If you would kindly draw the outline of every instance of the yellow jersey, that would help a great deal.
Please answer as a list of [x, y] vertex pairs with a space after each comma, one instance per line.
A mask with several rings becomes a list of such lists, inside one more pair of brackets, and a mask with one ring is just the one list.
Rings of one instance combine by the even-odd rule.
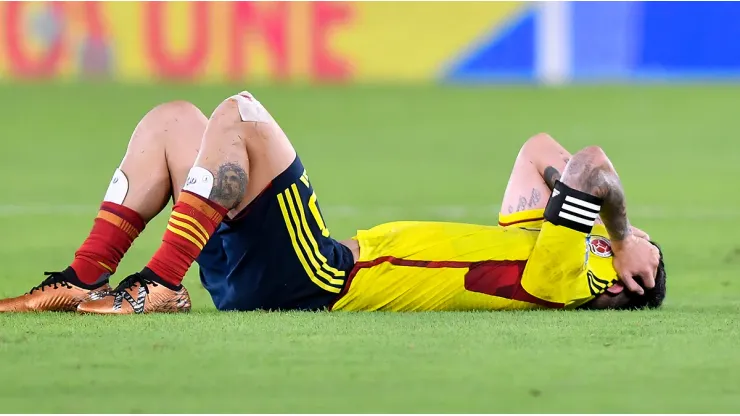
[[598, 225], [588, 234], [543, 221], [543, 210], [531, 210], [508, 215], [500, 215], [498, 226], [435, 222], [392, 222], [359, 232], [355, 238], [360, 245], [360, 257], [352, 271], [341, 295], [330, 309], [336, 311], [435, 311], [510, 310], [544, 308], [575, 308], [589, 301], [617, 282], [608, 235], [603, 225]]

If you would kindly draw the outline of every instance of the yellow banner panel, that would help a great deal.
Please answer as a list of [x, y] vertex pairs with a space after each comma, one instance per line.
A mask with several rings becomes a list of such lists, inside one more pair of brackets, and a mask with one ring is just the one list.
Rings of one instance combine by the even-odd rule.
[[524, 7], [520, 2], [244, 2], [4, 2], [0, 3], [0, 75], [4, 78], [48, 78], [69, 79], [99, 77], [125, 82], [144, 82], [162, 79], [194, 82], [301, 81], [427, 81], [435, 79], [448, 64], [479, 41], [502, 27]]

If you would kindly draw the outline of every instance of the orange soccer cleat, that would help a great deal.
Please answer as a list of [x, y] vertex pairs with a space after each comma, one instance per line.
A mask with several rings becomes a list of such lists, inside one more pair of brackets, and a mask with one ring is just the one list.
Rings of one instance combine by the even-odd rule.
[[123, 280], [116, 289], [110, 292], [102, 298], [89, 300], [78, 305], [77, 309], [78, 313], [95, 314], [127, 314], [188, 312], [192, 306], [187, 289], [181, 285], [177, 288], [170, 288], [146, 278], [137, 272]]
[[99, 299], [111, 290], [110, 286], [106, 283], [99, 287], [92, 289], [81, 287], [71, 282], [66, 272], [44, 272], [47, 277], [40, 285], [33, 288], [27, 293], [17, 297], [0, 300], [0, 312], [31, 312], [54, 311], [65, 311], [70, 312], [75, 311], [78, 305], [85, 301]]

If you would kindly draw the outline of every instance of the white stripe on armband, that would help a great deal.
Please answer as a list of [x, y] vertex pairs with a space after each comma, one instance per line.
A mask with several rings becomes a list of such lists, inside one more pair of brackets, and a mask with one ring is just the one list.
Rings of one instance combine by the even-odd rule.
[[590, 210], [595, 211], [598, 213], [600, 211], [601, 207], [598, 205], [584, 201], [575, 197], [570, 196], [566, 196], [565, 198], [565, 202], [567, 202], [584, 207]]
[[588, 226], [593, 226], [595, 222], [595, 220], [588, 220], [562, 211], [557, 215], [560, 217], [574, 222]]
[[588, 218], [592, 218], [595, 219], [599, 216], [598, 212], [587, 211], [565, 203], [560, 207], [564, 210], [572, 212]]

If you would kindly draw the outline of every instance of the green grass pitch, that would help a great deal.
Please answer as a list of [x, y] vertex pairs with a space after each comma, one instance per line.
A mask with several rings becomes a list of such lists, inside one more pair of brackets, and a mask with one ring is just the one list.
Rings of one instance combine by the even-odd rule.
[[[193, 297], [194, 313], [176, 316], [81, 317], [70, 314], [2, 315], [0, 319], [0, 405], [2, 412], [735, 412], [740, 411], [740, 227], [738, 86], [690, 86], [576, 87], [561, 89], [509, 87], [256, 88], [252, 90], [282, 124], [306, 164], [332, 234], [344, 239], [357, 229], [392, 220], [417, 219], [494, 223], [507, 176], [522, 140], [546, 130], [572, 150], [594, 143], [603, 146], [614, 162], [626, 186], [631, 220], [664, 246], [669, 280], [669, 295], [663, 310], [646, 312], [582, 312], [371, 314], [289, 313], [217, 313], [192, 270], [185, 281]], [[42, 271], [63, 269], [88, 232], [108, 182], [125, 149], [131, 130], [150, 107], [167, 100], [186, 99], [197, 103], [206, 113], [238, 88], [173, 86], [135, 87], [103, 85], [2, 85], [0, 176], [0, 296], [18, 295], [42, 280]], [[161, 217], [151, 223], [124, 260], [114, 281], [142, 267], [158, 245], [166, 219]]]

